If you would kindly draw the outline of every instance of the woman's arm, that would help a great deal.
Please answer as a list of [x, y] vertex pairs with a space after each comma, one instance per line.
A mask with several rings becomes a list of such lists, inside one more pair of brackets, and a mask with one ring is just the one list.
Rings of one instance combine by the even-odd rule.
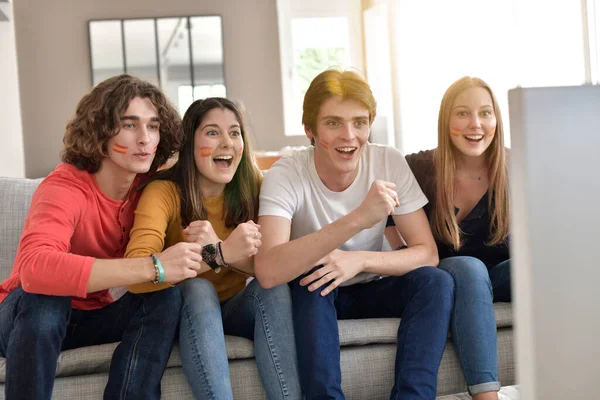
[[221, 242], [221, 248], [224, 261], [233, 268], [254, 277], [254, 257], [262, 243], [261, 239], [260, 226], [252, 221], [238, 225], [225, 241]]
[[[170, 187], [171, 183], [164, 181], [154, 181], [146, 186], [141, 196], [135, 211], [135, 217], [133, 226], [130, 232], [130, 239], [126, 250], [125, 257], [129, 258], [136, 257], [147, 257], [150, 261], [149, 254], [157, 254], [163, 251], [165, 244], [166, 231], [169, 223], [176, 208], [176, 197]], [[149, 282], [129, 286], [128, 290], [134, 293], [140, 293], [151, 292], [160, 290], [173, 286], [166, 283], [156, 284]]]

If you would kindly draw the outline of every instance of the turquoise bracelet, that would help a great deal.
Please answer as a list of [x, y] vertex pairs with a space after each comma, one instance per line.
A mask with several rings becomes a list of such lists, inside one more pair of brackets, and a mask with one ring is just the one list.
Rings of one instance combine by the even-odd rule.
[[153, 282], [155, 284], [164, 282], [164, 269], [160, 261], [156, 255], [151, 253], [150, 257], [152, 258], [155, 269], [155, 278]]

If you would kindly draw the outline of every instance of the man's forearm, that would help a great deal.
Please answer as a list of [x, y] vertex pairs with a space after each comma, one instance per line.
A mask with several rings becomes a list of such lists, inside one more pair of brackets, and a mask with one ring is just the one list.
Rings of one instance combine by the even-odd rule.
[[154, 280], [155, 276], [155, 271], [152, 259], [149, 257], [141, 257], [137, 258], [115, 259], [96, 259], [93, 263], [87, 286], [87, 292], [90, 293], [111, 288], [127, 286], [145, 282], [150, 282]]
[[382, 275], [399, 276], [403, 275], [417, 268], [424, 266], [430, 266], [437, 267], [439, 260], [437, 250], [435, 245], [420, 244], [399, 250], [393, 251], [371, 252], [364, 252], [364, 272], [373, 273]]
[[355, 213], [351, 213], [313, 233], [291, 241], [275, 246], [255, 259], [255, 270], [256, 276], [263, 287], [270, 288], [290, 281], [314, 267], [318, 261], [364, 229], [363, 225]]

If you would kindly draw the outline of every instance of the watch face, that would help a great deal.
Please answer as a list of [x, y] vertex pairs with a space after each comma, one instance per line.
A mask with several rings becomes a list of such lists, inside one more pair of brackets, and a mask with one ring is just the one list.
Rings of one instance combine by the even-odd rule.
[[202, 248], [202, 252], [201, 253], [202, 259], [206, 262], [211, 262], [215, 260], [216, 256], [216, 249], [214, 245], [210, 244], [208, 244]]

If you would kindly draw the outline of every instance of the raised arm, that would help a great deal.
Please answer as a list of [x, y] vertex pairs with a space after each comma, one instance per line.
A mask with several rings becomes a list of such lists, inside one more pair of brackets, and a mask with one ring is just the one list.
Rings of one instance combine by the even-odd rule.
[[374, 181], [364, 201], [352, 212], [315, 232], [289, 242], [292, 223], [287, 218], [276, 216], [259, 216], [259, 223], [262, 235], [262, 244], [255, 259], [255, 275], [263, 287], [269, 288], [288, 282], [317, 265], [319, 260], [336, 249], [348, 240], [363, 230], [371, 227], [391, 213], [397, 203], [397, 197], [394, 184], [382, 181]]
[[390, 252], [369, 252], [369, 256], [366, 258], [364, 271], [374, 273], [385, 275], [402, 275], [422, 266], [432, 266], [437, 267], [439, 260], [436, 245], [429, 227], [426, 215], [422, 208], [418, 210], [404, 215], [394, 215], [393, 219], [407, 247], [402, 249]]

